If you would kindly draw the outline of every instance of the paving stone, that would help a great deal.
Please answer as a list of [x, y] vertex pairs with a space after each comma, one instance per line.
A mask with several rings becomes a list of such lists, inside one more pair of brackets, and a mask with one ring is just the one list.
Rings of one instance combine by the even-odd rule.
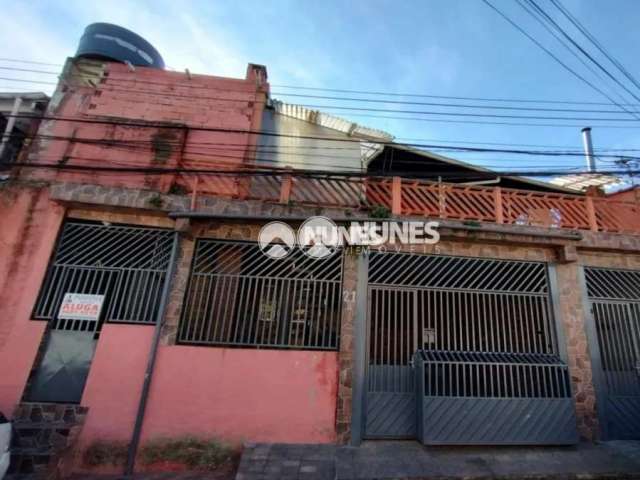
[[566, 479], [570, 478], [611, 479], [640, 479], [640, 442], [608, 442], [597, 445], [587, 443], [574, 447], [425, 447], [416, 442], [382, 442], [365, 442], [361, 447], [335, 446], [306, 446], [277, 444], [272, 446], [267, 468], [253, 475], [241, 467], [248, 463], [242, 462], [237, 480], [256, 480], [278, 478], [282, 480], [325, 480], [437, 479], [466, 480], [499, 478], [520, 479]]

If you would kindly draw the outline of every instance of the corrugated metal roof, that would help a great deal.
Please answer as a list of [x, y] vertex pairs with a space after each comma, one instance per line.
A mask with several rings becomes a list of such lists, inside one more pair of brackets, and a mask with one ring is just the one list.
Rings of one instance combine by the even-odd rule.
[[620, 178], [616, 176], [593, 173], [582, 173], [580, 174], [563, 176], [552, 179], [549, 183], [573, 190], [580, 191], [586, 190], [588, 187], [595, 186], [601, 187], [618, 185], [623, 182]]
[[[392, 148], [401, 149], [423, 156], [463, 168], [493, 174], [492, 170], [473, 164], [405, 145], [393, 143], [394, 136], [381, 130], [365, 127], [345, 119], [316, 110], [310, 109], [299, 105], [291, 104], [272, 99], [271, 104], [277, 113], [319, 125], [364, 140], [360, 142], [361, 156], [365, 168], [376, 155], [384, 149], [386, 143], [390, 143]], [[551, 183], [519, 176], [503, 175], [503, 177], [519, 181], [540, 187], [547, 188], [568, 193], [574, 193], [581, 190], [556, 183]], [[368, 138], [372, 142], [366, 142]], [[383, 142], [382, 144], [375, 142]]]
[[325, 113], [318, 110], [314, 110], [298, 105], [286, 103], [276, 100], [272, 100], [272, 105], [278, 113], [316, 124], [328, 128], [342, 132], [350, 136], [366, 139], [366, 138], [381, 141], [393, 141], [394, 136], [384, 131], [363, 126], [349, 120]]
[[[373, 157], [383, 149], [385, 145], [377, 142], [392, 142], [395, 137], [384, 131], [363, 126], [357, 123], [318, 110], [314, 110], [295, 104], [291, 104], [276, 100], [272, 100], [271, 104], [277, 113], [322, 126], [361, 140], [360, 144], [361, 156], [364, 165]], [[368, 142], [365, 140], [374, 140], [375, 142]]]

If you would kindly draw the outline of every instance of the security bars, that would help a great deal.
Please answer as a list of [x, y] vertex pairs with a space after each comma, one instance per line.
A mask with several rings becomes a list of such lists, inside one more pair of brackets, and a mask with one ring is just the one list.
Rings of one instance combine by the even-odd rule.
[[[365, 436], [369, 438], [411, 438], [415, 435], [430, 443], [528, 443], [521, 433], [536, 432], [529, 440], [533, 443], [572, 443], [575, 439], [575, 419], [566, 365], [557, 356], [558, 349], [551, 305], [547, 266], [541, 262], [511, 261], [493, 259], [385, 252], [371, 252], [369, 264], [367, 360], [366, 371]], [[511, 424], [503, 433], [493, 430], [485, 435], [465, 436], [469, 428], [481, 433], [481, 415], [467, 416], [469, 412], [497, 415], [495, 422], [501, 422], [500, 414], [504, 409], [519, 410], [523, 416], [535, 411], [538, 419], [561, 419], [560, 426], [545, 433], [538, 432], [535, 426], [517, 431], [517, 415], [511, 417]], [[425, 425], [419, 420], [416, 432], [416, 416], [424, 413]], [[415, 351], [422, 351], [422, 356], [416, 360]], [[417, 403], [416, 391], [422, 392]]]
[[640, 439], [640, 271], [586, 267], [584, 271], [591, 312], [588, 326], [593, 335], [590, 347], [598, 396], [600, 421], [603, 431], [603, 437], [607, 439]]
[[64, 320], [56, 317], [65, 293], [105, 294], [104, 315], [105, 321], [145, 324], [153, 323], [166, 275], [171, 249], [173, 232], [164, 229], [106, 225], [72, 222], [67, 222], [64, 227], [34, 310], [33, 318], [53, 321], [52, 328], [60, 330], [89, 331], [99, 330], [101, 323], [82, 320]]
[[257, 244], [252, 242], [235, 242], [200, 238], [197, 243], [178, 336], [179, 342], [188, 344], [268, 347], [329, 350], [338, 348], [341, 305], [342, 252], [325, 259], [308, 258], [300, 249], [293, 250], [286, 258], [274, 259], [263, 254]]
[[418, 437], [424, 444], [575, 444], [578, 439], [576, 425], [575, 408], [571, 394], [568, 368], [558, 357], [551, 355], [490, 353], [417, 351], [415, 358], [418, 399]]
[[595, 320], [602, 366], [605, 376], [609, 393], [618, 396], [640, 396], [640, 272], [628, 270], [613, 270], [597, 268], [586, 268], [585, 273], [589, 298], [591, 302], [593, 316]]
[[[370, 324], [369, 345], [369, 361], [370, 365], [400, 366], [409, 364], [416, 348], [440, 351], [546, 354], [556, 353], [556, 340], [550, 313], [546, 265], [539, 262], [521, 262], [471, 258], [389, 253], [372, 253], [370, 258], [369, 277]], [[372, 388], [378, 388], [379, 378], [371, 376]]]
[[504, 398], [567, 398], [571, 396], [568, 368], [556, 355], [527, 354], [485, 353], [434, 351], [419, 351], [418, 361], [423, 361], [425, 365], [425, 387], [424, 396]]

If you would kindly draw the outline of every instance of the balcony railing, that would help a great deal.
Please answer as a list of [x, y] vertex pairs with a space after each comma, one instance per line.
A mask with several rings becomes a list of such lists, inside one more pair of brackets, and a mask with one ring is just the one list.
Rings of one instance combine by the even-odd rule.
[[407, 215], [459, 220], [480, 221], [511, 225], [531, 225], [552, 228], [578, 229], [605, 232], [640, 234], [640, 202], [614, 201], [607, 198], [542, 192], [405, 179], [398, 177], [373, 178], [319, 177], [296, 176], [283, 173], [275, 175], [255, 175], [243, 177], [218, 175], [206, 175], [183, 177], [180, 182], [192, 193], [194, 200], [198, 194], [223, 196], [287, 204], [356, 209], [368, 209], [378, 206], [387, 208], [392, 215]]

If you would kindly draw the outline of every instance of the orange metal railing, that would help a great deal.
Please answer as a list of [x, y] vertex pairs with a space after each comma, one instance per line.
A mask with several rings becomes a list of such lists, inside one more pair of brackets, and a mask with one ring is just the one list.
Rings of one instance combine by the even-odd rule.
[[393, 215], [409, 215], [461, 220], [471, 220], [516, 225], [528, 225], [607, 232], [640, 234], [640, 202], [618, 201], [607, 198], [466, 185], [406, 179], [395, 177], [376, 178], [312, 177], [294, 176], [286, 173], [275, 175], [255, 175], [244, 177], [213, 175], [201, 175], [195, 183], [193, 179], [185, 183], [193, 191], [196, 187], [199, 194], [224, 196], [277, 203], [357, 209], [366, 209], [376, 206], [386, 207]]

